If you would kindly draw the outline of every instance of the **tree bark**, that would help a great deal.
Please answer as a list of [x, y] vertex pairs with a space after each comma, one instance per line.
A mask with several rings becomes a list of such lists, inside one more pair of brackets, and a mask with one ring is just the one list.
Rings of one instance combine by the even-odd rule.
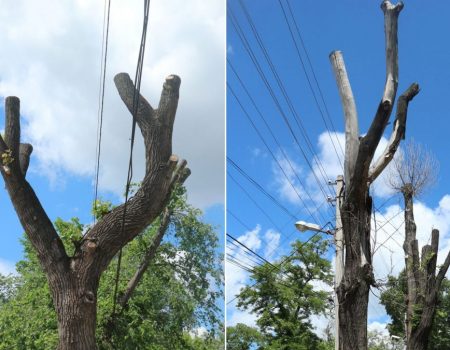
[[340, 284], [336, 286], [336, 292], [339, 304], [339, 329], [340, 349], [349, 350], [367, 350], [367, 313], [370, 287], [375, 284], [374, 280], [370, 242], [370, 226], [372, 210], [372, 199], [369, 194], [369, 186], [377, 177], [392, 159], [400, 141], [404, 136], [407, 110], [408, 104], [419, 91], [417, 84], [413, 84], [399, 99], [397, 106], [397, 116], [391, 141], [381, 160], [375, 163], [375, 168], [370, 167], [377, 147], [388, 123], [394, 105], [398, 82], [398, 57], [397, 28], [398, 16], [403, 6], [402, 2], [394, 6], [388, 1], [383, 1], [381, 7], [384, 13], [386, 52], [386, 80], [383, 95], [367, 134], [363, 137], [359, 137], [356, 107], [349, 83], [343, 58], [339, 51], [333, 52], [330, 56], [344, 109], [345, 127], [346, 133], [345, 178], [344, 197], [340, 208], [344, 238], [345, 254], [344, 273]]
[[405, 206], [405, 239], [403, 247], [405, 254], [405, 259], [407, 283], [407, 290], [405, 295], [406, 309], [406, 319], [405, 330], [407, 350], [427, 350], [433, 321], [438, 301], [438, 297], [441, 286], [442, 280], [446, 273], [450, 264], [450, 253], [448, 254], [444, 263], [440, 268], [436, 276], [437, 258], [439, 247], [439, 231], [435, 229], [432, 232], [431, 245], [425, 245], [422, 249], [421, 255], [419, 258], [419, 251], [418, 242], [416, 238], [416, 226], [414, 218], [413, 196], [414, 190], [413, 185], [408, 183], [403, 186], [402, 190]]
[[[133, 197], [126, 202], [127, 209], [123, 228], [122, 223], [125, 204], [120, 205], [106, 215], [89, 230], [79, 243], [73, 256], [68, 256], [64, 246], [53, 225], [32, 188], [25, 178], [32, 150], [32, 145], [20, 143], [20, 100], [16, 97], [7, 97], [5, 101], [5, 138], [0, 137], [0, 151], [2, 164], [0, 168], [7, 190], [20, 221], [31, 243], [36, 251], [40, 263], [47, 276], [58, 320], [59, 343], [58, 350], [96, 349], [95, 329], [96, 325], [96, 298], [100, 277], [118, 251], [143, 230], [159, 215], [168, 202], [173, 186], [185, 174], [186, 161], [178, 162], [178, 157], [171, 154], [172, 150], [172, 131], [179, 97], [180, 77], [172, 75], [165, 80], [158, 108], [154, 110], [143, 97], [139, 96], [136, 120], [144, 139], [146, 162], [146, 172], [140, 188]], [[132, 110], [132, 96], [137, 92], [128, 74], [122, 73], [116, 76], [115, 83], [121, 97], [128, 109]]]
[[[122, 309], [125, 308], [133, 293], [137, 286], [140, 282], [144, 274], [147, 270], [150, 264], [154, 258], [159, 247], [168, 228], [173, 214], [173, 210], [166, 207], [161, 216], [160, 225], [156, 234], [151, 244], [148, 248], [141, 263], [133, 276], [129, 281], [127, 285], [126, 289], [119, 301], [119, 304]], [[181, 177], [175, 181], [181, 186], [189, 175], [189, 170], [188, 172], [184, 172]], [[181, 171], [178, 172], [181, 174]]]

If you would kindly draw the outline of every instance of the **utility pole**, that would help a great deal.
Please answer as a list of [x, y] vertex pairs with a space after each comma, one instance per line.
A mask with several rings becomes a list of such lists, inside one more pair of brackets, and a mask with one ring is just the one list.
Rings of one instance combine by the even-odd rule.
[[334, 237], [335, 241], [335, 248], [336, 252], [335, 261], [335, 350], [342, 350], [340, 339], [339, 324], [339, 303], [337, 295], [337, 289], [341, 282], [343, 274], [344, 264], [344, 249], [343, 234], [341, 218], [340, 207], [341, 207], [344, 179], [342, 175], [338, 175], [336, 182], [336, 218], [335, 233]]
[[322, 232], [328, 234], [333, 234], [334, 236], [336, 254], [335, 259], [335, 284], [334, 288], [335, 292], [335, 350], [344, 350], [340, 337], [339, 312], [339, 304], [337, 291], [342, 279], [344, 270], [344, 237], [343, 233], [340, 209], [343, 201], [343, 196], [344, 178], [342, 175], [338, 175], [335, 182], [329, 180], [328, 184], [336, 186], [336, 196], [334, 200], [332, 197], [327, 198], [330, 203], [335, 201], [336, 209], [336, 220], [335, 229], [333, 230], [324, 231], [321, 225], [309, 223], [302, 221], [298, 221], [294, 224], [299, 231], [304, 232], [309, 230], [317, 232]]

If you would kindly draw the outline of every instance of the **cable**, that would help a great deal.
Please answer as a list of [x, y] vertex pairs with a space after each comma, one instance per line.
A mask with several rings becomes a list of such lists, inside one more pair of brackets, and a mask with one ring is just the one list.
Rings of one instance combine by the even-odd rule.
[[228, 237], [238, 244], [243, 247], [250, 252], [256, 256], [263, 261], [271, 266], [275, 266], [274, 265], [264, 258], [247, 246], [228, 233], [226, 233], [227, 238]]
[[[285, 88], [281, 78], [280, 78], [261, 37], [260, 36], [258, 30], [254, 24], [251, 16], [244, 4], [242, 0], [239, 0], [239, 3], [242, 9], [249, 24], [253, 34], [268, 64], [271, 71], [274, 76], [279, 87], [285, 99], [297, 125], [302, 134], [307, 146], [313, 157], [313, 159], [318, 167], [319, 171], [321, 174], [325, 183], [326, 183], [329, 177], [327, 176], [322, 164], [314, 152], [313, 147], [308, 135], [299, 115], [294, 106]], [[296, 142], [298, 142], [296, 136], [295, 138]], [[318, 182], [320, 186], [321, 185], [319, 180]], [[324, 193], [326, 198], [325, 191]]]
[[[130, 151], [128, 173], [126, 187], [124, 208], [123, 212], [121, 230], [121, 236], [124, 232], [126, 213], [129, 191], [133, 174], [133, 167], [132, 162], [136, 125], [136, 118], [138, 110], [142, 72], [145, 49], [146, 37], [150, 4], [150, 0], [144, 0], [144, 17], [140, 48], [139, 52], [134, 84], [135, 88], [133, 94], [133, 113], [132, 128], [130, 142]], [[118, 261], [115, 279], [115, 284], [113, 298], [113, 306], [112, 315], [114, 316], [116, 311], [118, 284], [120, 273], [122, 254], [122, 249], [119, 249]]]
[[244, 34], [242, 29], [236, 19], [232, 10], [229, 6], [228, 11], [230, 15], [229, 18], [234, 28], [245, 48], [253, 63], [257, 70], [257, 71], [270, 94], [285, 123], [300, 151], [302, 155], [309, 167], [317, 183], [320, 190], [326, 199], [327, 196], [320, 181], [319, 180], [307, 156], [299, 142], [298, 138], [292, 128], [286, 115], [283, 110], [279, 101], [276, 95], [266, 77], [249, 43]]
[[[324, 107], [327, 117], [331, 125], [332, 129], [335, 134], [338, 146], [339, 146], [342, 156], [345, 157], [344, 151], [340, 142], [337, 137], [337, 132], [325, 101], [324, 96], [316, 75], [306, 47], [303, 40], [300, 29], [298, 25], [292, 10], [289, 0], [286, 0], [287, 6], [296, 30], [296, 32], [300, 40], [300, 42], [303, 48], [311, 71]], [[341, 165], [342, 167], [342, 162]]]
[[[293, 252], [278, 264], [278, 269], [290, 259], [296, 252], [294, 250]], [[301, 249], [303, 247], [308, 243], [315, 237], [322, 232], [316, 232], [316, 233], [312, 235], [309, 239], [302, 243], [299, 248]], [[238, 298], [238, 296], [235, 296], [234, 298], [229, 301], [228, 301], [226, 305], [228, 305]], [[252, 288], [259, 283], [257, 280], [256, 282], [249, 286], [249, 288]], [[273, 272], [274, 269], [272, 268], [268, 273]], [[253, 271], [249, 271], [247, 272], [251, 272]]]
[[[293, 214], [285, 207], [275, 198], [270, 194], [257, 182], [251, 177], [237, 164], [230, 158], [227, 155], [227, 161], [243, 176], [268, 198], [280, 208], [289, 216], [295, 219], [295, 215]], [[228, 176], [233, 179], [230, 173], [227, 171]]]
[[[105, 0], [104, 7], [103, 31], [102, 36], [101, 73], [100, 77], [99, 98], [98, 120], [97, 129], [96, 159], [95, 170], [95, 178], [94, 201], [94, 208], [97, 206], [98, 194], [99, 172], [101, 151], [102, 132], [103, 120], [104, 103], [105, 89], [106, 66], [107, 62], [108, 46], [109, 32], [110, 14], [111, 0], [108, 0], [108, 6], [106, 0]], [[96, 216], [94, 211], [93, 216], [93, 220], [95, 224], [96, 221]], [[106, 29], [106, 35], [105, 32], [105, 27]]]
[[[228, 82], [227, 81], [227, 86], [238, 103], [247, 118], [274, 160], [285, 177], [288, 182], [307, 211], [311, 213], [305, 202], [299, 193], [277, 158], [272, 151], [259, 130], [255, 124], [247, 111]], [[244, 88], [264, 122], [267, 128], [271, 134], [278, 146], [284, 157], [290, 166], [291, 170], [298, 180], [302, 190], [306, 193], [310, 200], [314, 203], [314, 201], [310, 195], [294, 168], [289, 158], [286, 154], [281, 146], [276, 139], [267, 123], [265, 119], [259, 110], [243, 84], [237, 73], [231, 65], [233, 71], [236, 75], [241, 84]]]

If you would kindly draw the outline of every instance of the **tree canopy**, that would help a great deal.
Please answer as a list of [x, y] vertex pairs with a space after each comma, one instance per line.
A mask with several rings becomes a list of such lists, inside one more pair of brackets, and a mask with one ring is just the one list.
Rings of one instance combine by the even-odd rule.
[[291, 255], [283, 258], [278, 262], [273, 264], [264, 264], [253, 269], [251, 276], [255, 283], [242, 289], [238, 297], [238, 307], [249, 311], [257, 316], [256, 322], [266, 342], [259, 349], [282, 350], [324, 349], [323, 343], [315, 333], [310, 321], [312, 315], [326, 314], [331, 304], [331, 293], [325, 290], [321, 284], [332, 285], [331, 262], [323, 257], [327, 254], [329, 241], [322, 240], [319, 236], [315, 236], [307, 243], [297, 242], [293, 244]]

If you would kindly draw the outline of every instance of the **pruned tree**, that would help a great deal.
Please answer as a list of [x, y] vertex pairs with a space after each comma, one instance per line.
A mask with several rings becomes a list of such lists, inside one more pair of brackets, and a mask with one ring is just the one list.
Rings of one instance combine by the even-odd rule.
[[416, 232], [417, 228], [414, 217], [414, 208], [413, 199], [421, 193], [436, 180], [438, 169], [438, 163], [432, 154], [419, 145], [410, 142], [400, 158], [394, 160], [389, 179], [392, 188], [402, 194], [405, 208], [405, 237], [403, 248], [405, 256], [406, 286], [405, 300], [406, 308], [405, 330], [407, 350], [427, 350], [441, 285], [450, 264], [450, 252], [446, 258], [444, 263], [437, 272], [437, 260], [439, 244], [439, 232], [436, 228], [432, 230], [431, 239], [431, 245], [423, 246], [420, 256]]
[[[0, 170], [13, 205], [21, 223], [32, 245], [36, 251], [39, 261], [46, 274], [58, 320], [59, 350], [90, 350], [96, 348], [95, 336], [96, 320], [97, 292], [101, 275], [118, 251], [147, 227], [161, 212], [168, 202], [173, 187], [180, 177], [187, 171], [185, 161], [178, 162], [178, 157], [172, 154], [172, 132], [179, 96], [180, 78], [175, 75], [169, 75], [164, 83], [158, 108], [154, 108], [139, 94], [136, 121], [144, 140], [146, 161], [145, 174], [140, 189], [126, 202], [126, 211], [124, 220], [125, 203], [115, 208], [94, 225], [77, 243], [73, 255], [68, 254], [58, 234], [31, 186], [25, 178], [32, 150], [32, 145], [20, 143], [20, 100], [16, 97], [7, 97], [5, 101], [5, 136], [0, 138], [0, 152], [2, 159]], [[132, 112], [134, 96], [138, 93], [128, 74], [120, 73], [114, 79], [118, 91], [127, 108]]]
[[382, 172], [392, 159], [405, 133], [408, 104], [419, 92], [419, 85], [414, 83], [398, 98], [396, 116], [393, 125], [393, 130], [386, 148], [377, 160], [373, 161], [375, 151], [389, 121], [396, 97], [398, 82], [398, 41], [397, 37], [398, 17], [403, 7], [403, 3], [393, 4], [389, 1], [383, 1], [381, 5], [384, 15], [386, 54], [386, 78], [383, 95], [371, 124], [365, 136], [360, 136], [356, 106], [341, 51], [331, 52], [330, 58], [334, 71], [344, 111], [345, 123], [345, 141], [344, 180], [345, 184], [340, 208], [344, 241], [344, 270], [342, 280], [337, 282], [336, 291], [339, 304], [339, 332], [341, 349], [350, 350], [367, 350], [367, 316], [369, 289], [375, 283], [374, 278], [370, 245], [370, 221], [372, 209], [372, 199], [369, 193], [369, 186]]

